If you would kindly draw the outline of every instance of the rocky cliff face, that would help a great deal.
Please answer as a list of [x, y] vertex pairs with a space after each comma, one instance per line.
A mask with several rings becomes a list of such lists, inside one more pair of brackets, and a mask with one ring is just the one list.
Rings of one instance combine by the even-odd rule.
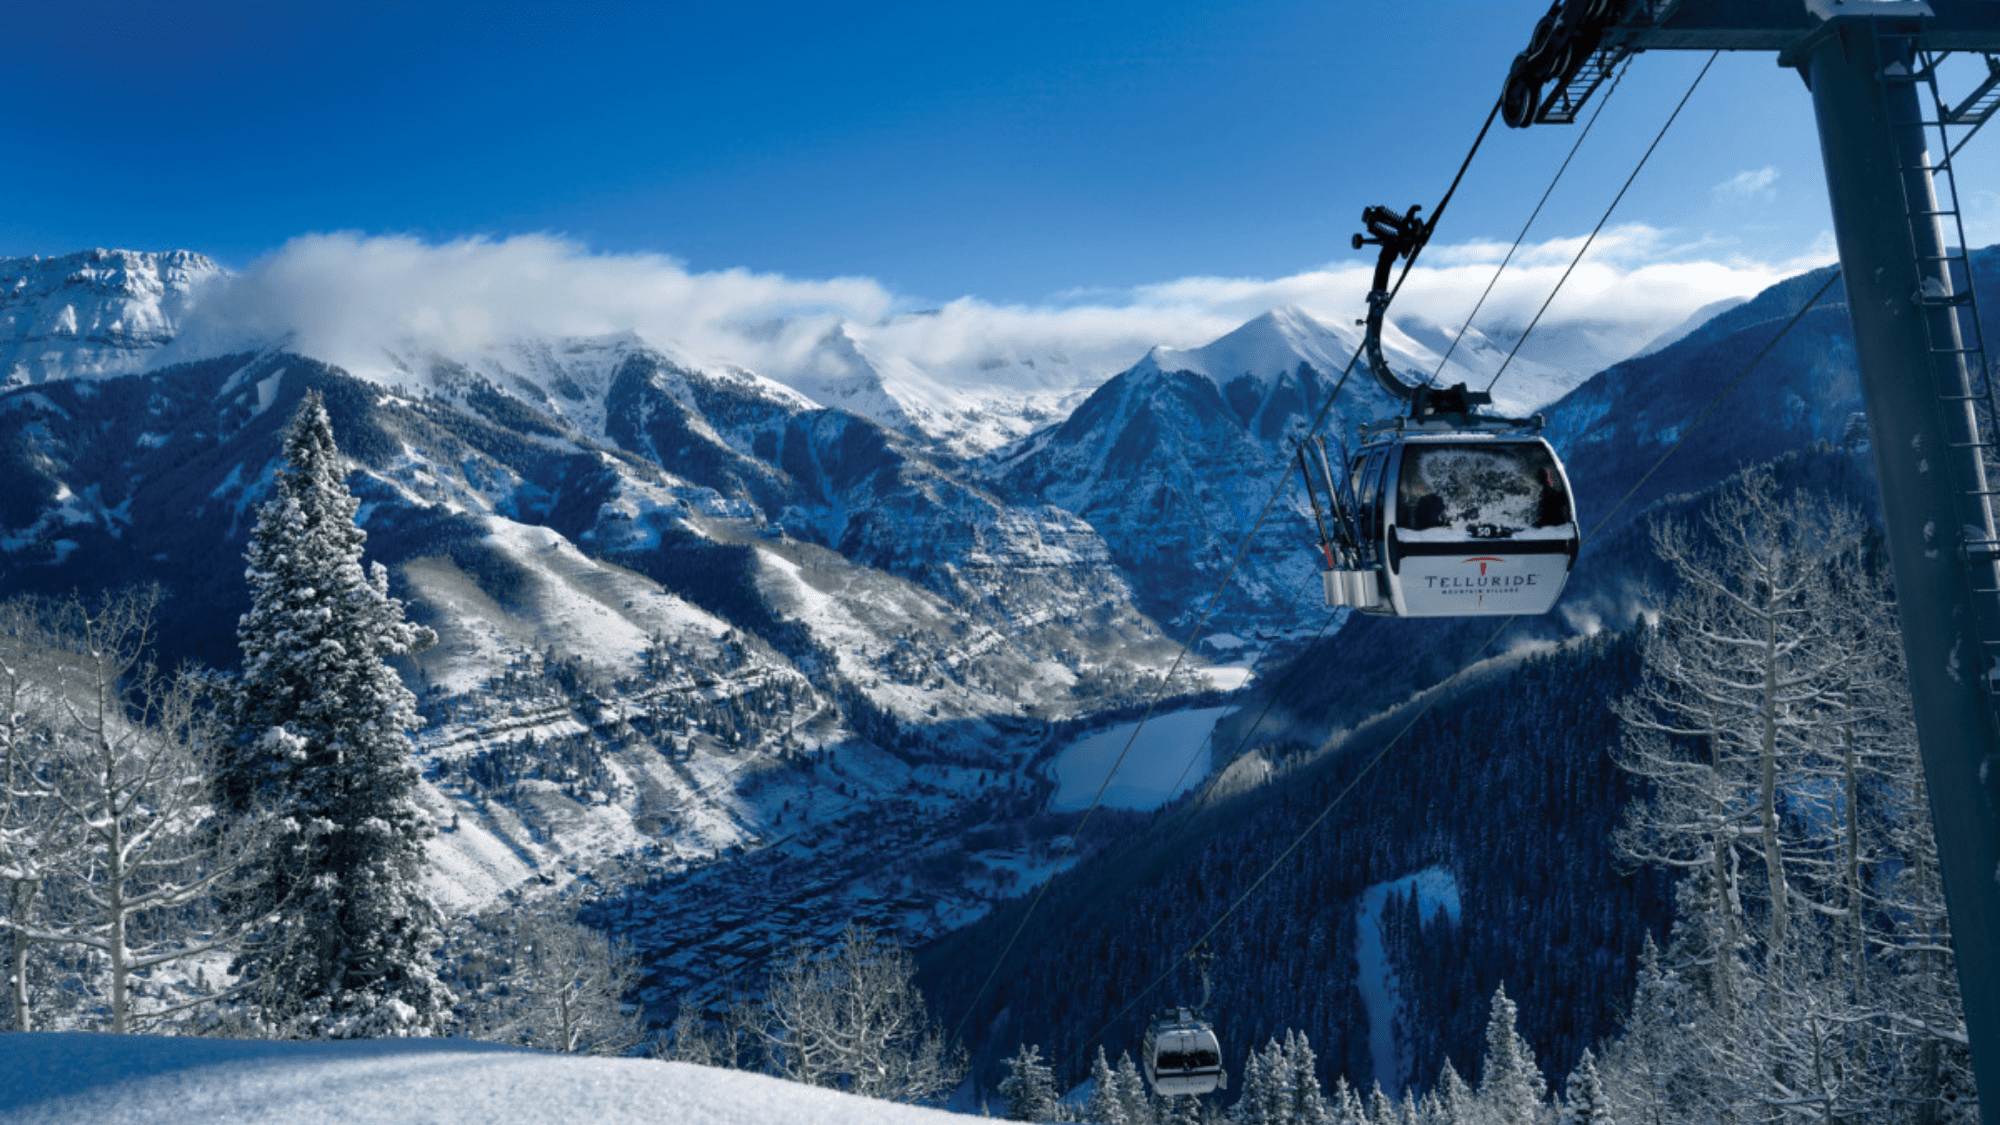
[[62, 256], [0, 259], [0, 387], [30, 385], [68, 377], [119, 374], [145, 369], [157, 350], [173, 340], [193, 292], [204, 280], [222, 275], [221, 268], [202, 255], [186, 251], [155, 253], [100, 249]]

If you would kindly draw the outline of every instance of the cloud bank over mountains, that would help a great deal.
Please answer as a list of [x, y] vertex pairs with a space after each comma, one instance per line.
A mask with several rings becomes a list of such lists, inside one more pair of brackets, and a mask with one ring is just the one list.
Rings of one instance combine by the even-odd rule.
[[[827, 337], [843, 330], [879, 361], [911, 366], [943, 386], [970, 391], [1069, 390], [1091, 386], [1137, 361], [1153, 346], [1196, 347], [1277, 306], [1292, 305], [1330, 324], [1350, 322], [1363, 314], [1371, 267], [1356, 260], [1278, 278], [1189, 277], [1124, 290], [1067, 292], [1035, 305], [1001, 305], [966, 296], [930, 309], [868, 277], [798, 279], [740, 269], [694, 273], [666, 255], [594, 253], [576, 242], [544, 234], [430, 244], [412, 236], [302, 235], [238, 273], [208, 278], [194, 295], [172, 351], [186, 357], [282, 343], [364, 375], [388, 375], [395, 354], [465, 354], [519, 339], [632, 333], [701, 362], [735, 364], [781, 379], [802, 375]], [[1789, 262], [1764, 262], [1716, 253], [1719, 247], [1632, 224], [1602, 233], [1547, 312], [1530, 347], [1540, 342], [1543, 362], [1607, 362], [1636, 349], [1707, 304], [1754, 293], [1785, 276], [1833, 259], [1830, 244]], [[1473, 242], [1430, 247], [1398, 299], [1393, 317], [1454, 333], [1487, 285], [1507, 246]], [[1489, 338], [1511, 342], [1545, 300], [1582, 241], [1566, 237], [1523, 246], [1487, 301], [1476, 322]]]

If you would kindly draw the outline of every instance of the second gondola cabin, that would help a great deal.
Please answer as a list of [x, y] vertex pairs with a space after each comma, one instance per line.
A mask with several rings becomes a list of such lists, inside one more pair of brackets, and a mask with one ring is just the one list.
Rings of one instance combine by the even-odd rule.
[[1220, 1044], [1212, 1027], [1188, 1009], [1182, 1008], [1158, 1016], [1149, 1024], [1142, 1045], [1145, 1073], [1156, 1093], [1162, 1096], [1201, 1095], [1227, 1086], [1227, 1075], [1222, 1065]]
[[1348, 467], [1361, 567], [1325, 573], [1327, 603], [1405, 617], [1540, 614], [1555, 606], [1581, 542], [1568, 479], [1560, 460], [1532, 424], [1483, 419], [1428, 422], [1399, 417], [1363, 428], [1363, 441]]

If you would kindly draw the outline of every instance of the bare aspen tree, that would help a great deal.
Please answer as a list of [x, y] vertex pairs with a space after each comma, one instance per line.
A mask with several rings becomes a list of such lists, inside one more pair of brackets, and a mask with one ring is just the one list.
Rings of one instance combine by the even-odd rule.
[[1768, 476], [1752, 472], [1727, 487], [1704, 519], [1705, 538], [1686, 525], [1661, 529], [1655, 542], [1681, 581], [1681, 591], [1646, 636], [1641, 684], [1617, 705], [1625, 730], [1616, 761], [1646, 784], [1614, 840], [1623, 859], [1681, 870], [1673, 938], [1665, 957], [1648, 950], [1624, 1036], [1603, 1058], [1604, 1088], [1624, 1121], [1792, 1120], [1942, 1123], [1970, 1119], [1973, 1104], [1964, 1034], [1922, 773], [1890, 594], [1864, 563], [1860, 519], [1822, 501], [1780, 496]]
[[551, 904], [550, 909], [487, 919], [475, 932], [492, 947], [484, 951], [484, 979], [477, 981], [478, 993], [469, 1003], [468, 1030], [473, 1037], [567, 1053], [617, 1056], [631, 1053], [644, 1039], [639, 1009], [625, 1002], [638, 984], [638, 963], [627, 949], [577, 921], [575, 911]]
[[766, 1049], [776, 1073], [789, 1079], [881, 1099], [913, 1103], [935, 1101], [957, 1084], [965, 1068], [960, 1053], [949, 1052], [914, 983], [914, 965], [907, 952], [860, 925], [849, 925], [823, 960], [802, 943], [771, 975], [764, 1000]]
[[[138, 1019], [164, 1016], [210, 997], [140, 1010], [133, 984], [152, 970], [226, 947], [231, 937], [201, 924], [214, 892], [234, 873], [256, 821], [225, 827], [212, 822], [207, 755], [214, 742], [205, 678], [190, 674], [164, 676], [146, 661], [157, 594], [143, 591], [105, 597], [94, 609], [72, 599], [42, 625], [18, 616], [8, 619], [9, 655], [0, 685], [13, 701], [4, 725], [7, 796], [4, 875], [9, 886], [12, 998], [19, 1025], [27, 1018], [26, 950], [30, 945], [67, 946], [102, 959], [109, 1030], [127, 1032]], [[20, 702], [29, 695], [39, 699], [39, 717], [23, 722]]]
[[1714, 977], [1725, 1004], [1744, 891], [1737, 873], [1746, 852], [1764, 876], [1767, 915], [1763, 938], [1766, 957], [1782, 956], [1794, 897], [1786, 860], [1798, 850], [1788, 837], [1779, 782], [1782, 760], [1814, 751], [1837, 727], [1829, 702], [1864, 659], [1847, 637], [1829, 574], [1859, 549], [1862, 522], [1852, 511], [1797, 497], [1781, 498], [1769, 474], [1752, 472], [1724, 492], [1704, 519], [1706, 538], [1680, 523], [1655, 528], [1656, 550], [1673, 568], [1682, 588], [1647, 635], [1642, 685], [1617, 705], [1626, 733], [1618, 764], [1651, 783], [1652, 797], [1633, 806], [1616, 843], [1627, 860], [1705, 873], [1711, 909], [1721, 911]]
[[721, 1049], [715, 1038], [708, 1030], [701, 1012], [690, 1004], [683, 1004], [679, 1009], [667, 1036], [656, 1043], [655, 1056], [666, 1061], [684, 1062], [702, 1066], [720, 1066]]
[[0, 605], [0, 897], [0, 929], [5, 931], [9, 1005], [14, 1031], [34, 1030], [29, 977], [31, 954], [36, 943], [29, 928], [43, 907], [42, 892], [52, 861], [77, 844], [76, 825], [64, 819], [49, 775], [53, 752], [51, 717], [52, 644], [30, 603], [17, 600]]
[[196, 929], [189, 915], [204, 905], [237, 868], [254, 821], [218, 830], [210, 821], [208, 755], [215, 735], [205, 703], [206, 683], [195, 675], [164, 676], [145, 661], [157, 594], [143, 592], [107, 597], [95, 611], [73, 600], [58, 618], [62, 722], [51, 780], [57, 803], [83, 844], [60, 857], [68, 900], [48, 925], [30, 928], [31, 938], [87, 948], [106, 959], [111, 1031], [126, 1033], [141, 1014], [134, 1006], [133, 983], [137, 975], [230, 945], [229, 934]]

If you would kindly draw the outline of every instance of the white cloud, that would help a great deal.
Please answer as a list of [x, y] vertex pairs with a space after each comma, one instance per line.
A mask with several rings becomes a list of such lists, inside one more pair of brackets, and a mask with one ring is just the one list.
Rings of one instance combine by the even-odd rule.
[[[463, 353], [522, 337], [579, 336], [628, 331], [701, 359], [731, 362], [782, 378], [835, 326], [845, 324], [879, 357], [907, 361], [940, 382], [968, 389], [994, 384], [1065, 389], [1091, 385], [1133, 363], [1152, 345], [1199, 346], [1276, 305], [1294, 305], [1332, 324], [1362, 316], [1371, 266], [1356, 260], [1280, 278], [1187, 277], [1110, 292], [1071, 293], [1039, 304], [995, 304], [969, 296], [918, 315], [882, 284], [863, 277], [805, 280], [738, 270], [694, 274], [665, 256], [596, 254], [568, 240], [541, 235], [428, 244], [410, 237], [303, 236], [200, 293], [175, 350], [192, 355], [288, 340], [299, 350], [365, 375], [386, 369], [385, 348]], [[1584, 324], [1640, 343], [1718, 298], [1747, 295], [1832, 255], [1820, 245], [1799, 260], [1771, 263], [1718, 254], [1717, 245], [1631, 224], [1603, 232], [1545, 317], [1545, 327]], [[1400, 294], [1394, 314], [1456, 329], [1490, 279], [1505, 246], [1476, 243], [1430, 248]], [[1479, 315], [1481, 328], [1518, 331], [1532, 317], [1582, 241], [1556, 239], [1523, 247]]]
[[1773, 186], [1781, 173], [1772, 165], [1753, 170], [1747, 170], [1711, 188], [1712, 194], [1719, 200], [1725, 202], [1744, 202], [1761, 199], [1766, 200], [1776, 197]]
[[416, 346], [450, 354], [526, 337], [585, 336], [627, 331], [707, 357], [737, 360], [760, 357], [844, 320], [880, 318], [892, 309], [893, 297], [878, 283], [862, 278], [803, 281], [741, 269], [695, 274], [662, 255], [592, 255], [573, 242], [541, 234], [499, 240], [467, 239], [436, 246], [405, 236], [371, 237], [339, 233], [300, 237], [199, 293], [180, 347], [199, 352], [287, 340], [301, 352], [362, 372], [381, 366], [384, 346]]

